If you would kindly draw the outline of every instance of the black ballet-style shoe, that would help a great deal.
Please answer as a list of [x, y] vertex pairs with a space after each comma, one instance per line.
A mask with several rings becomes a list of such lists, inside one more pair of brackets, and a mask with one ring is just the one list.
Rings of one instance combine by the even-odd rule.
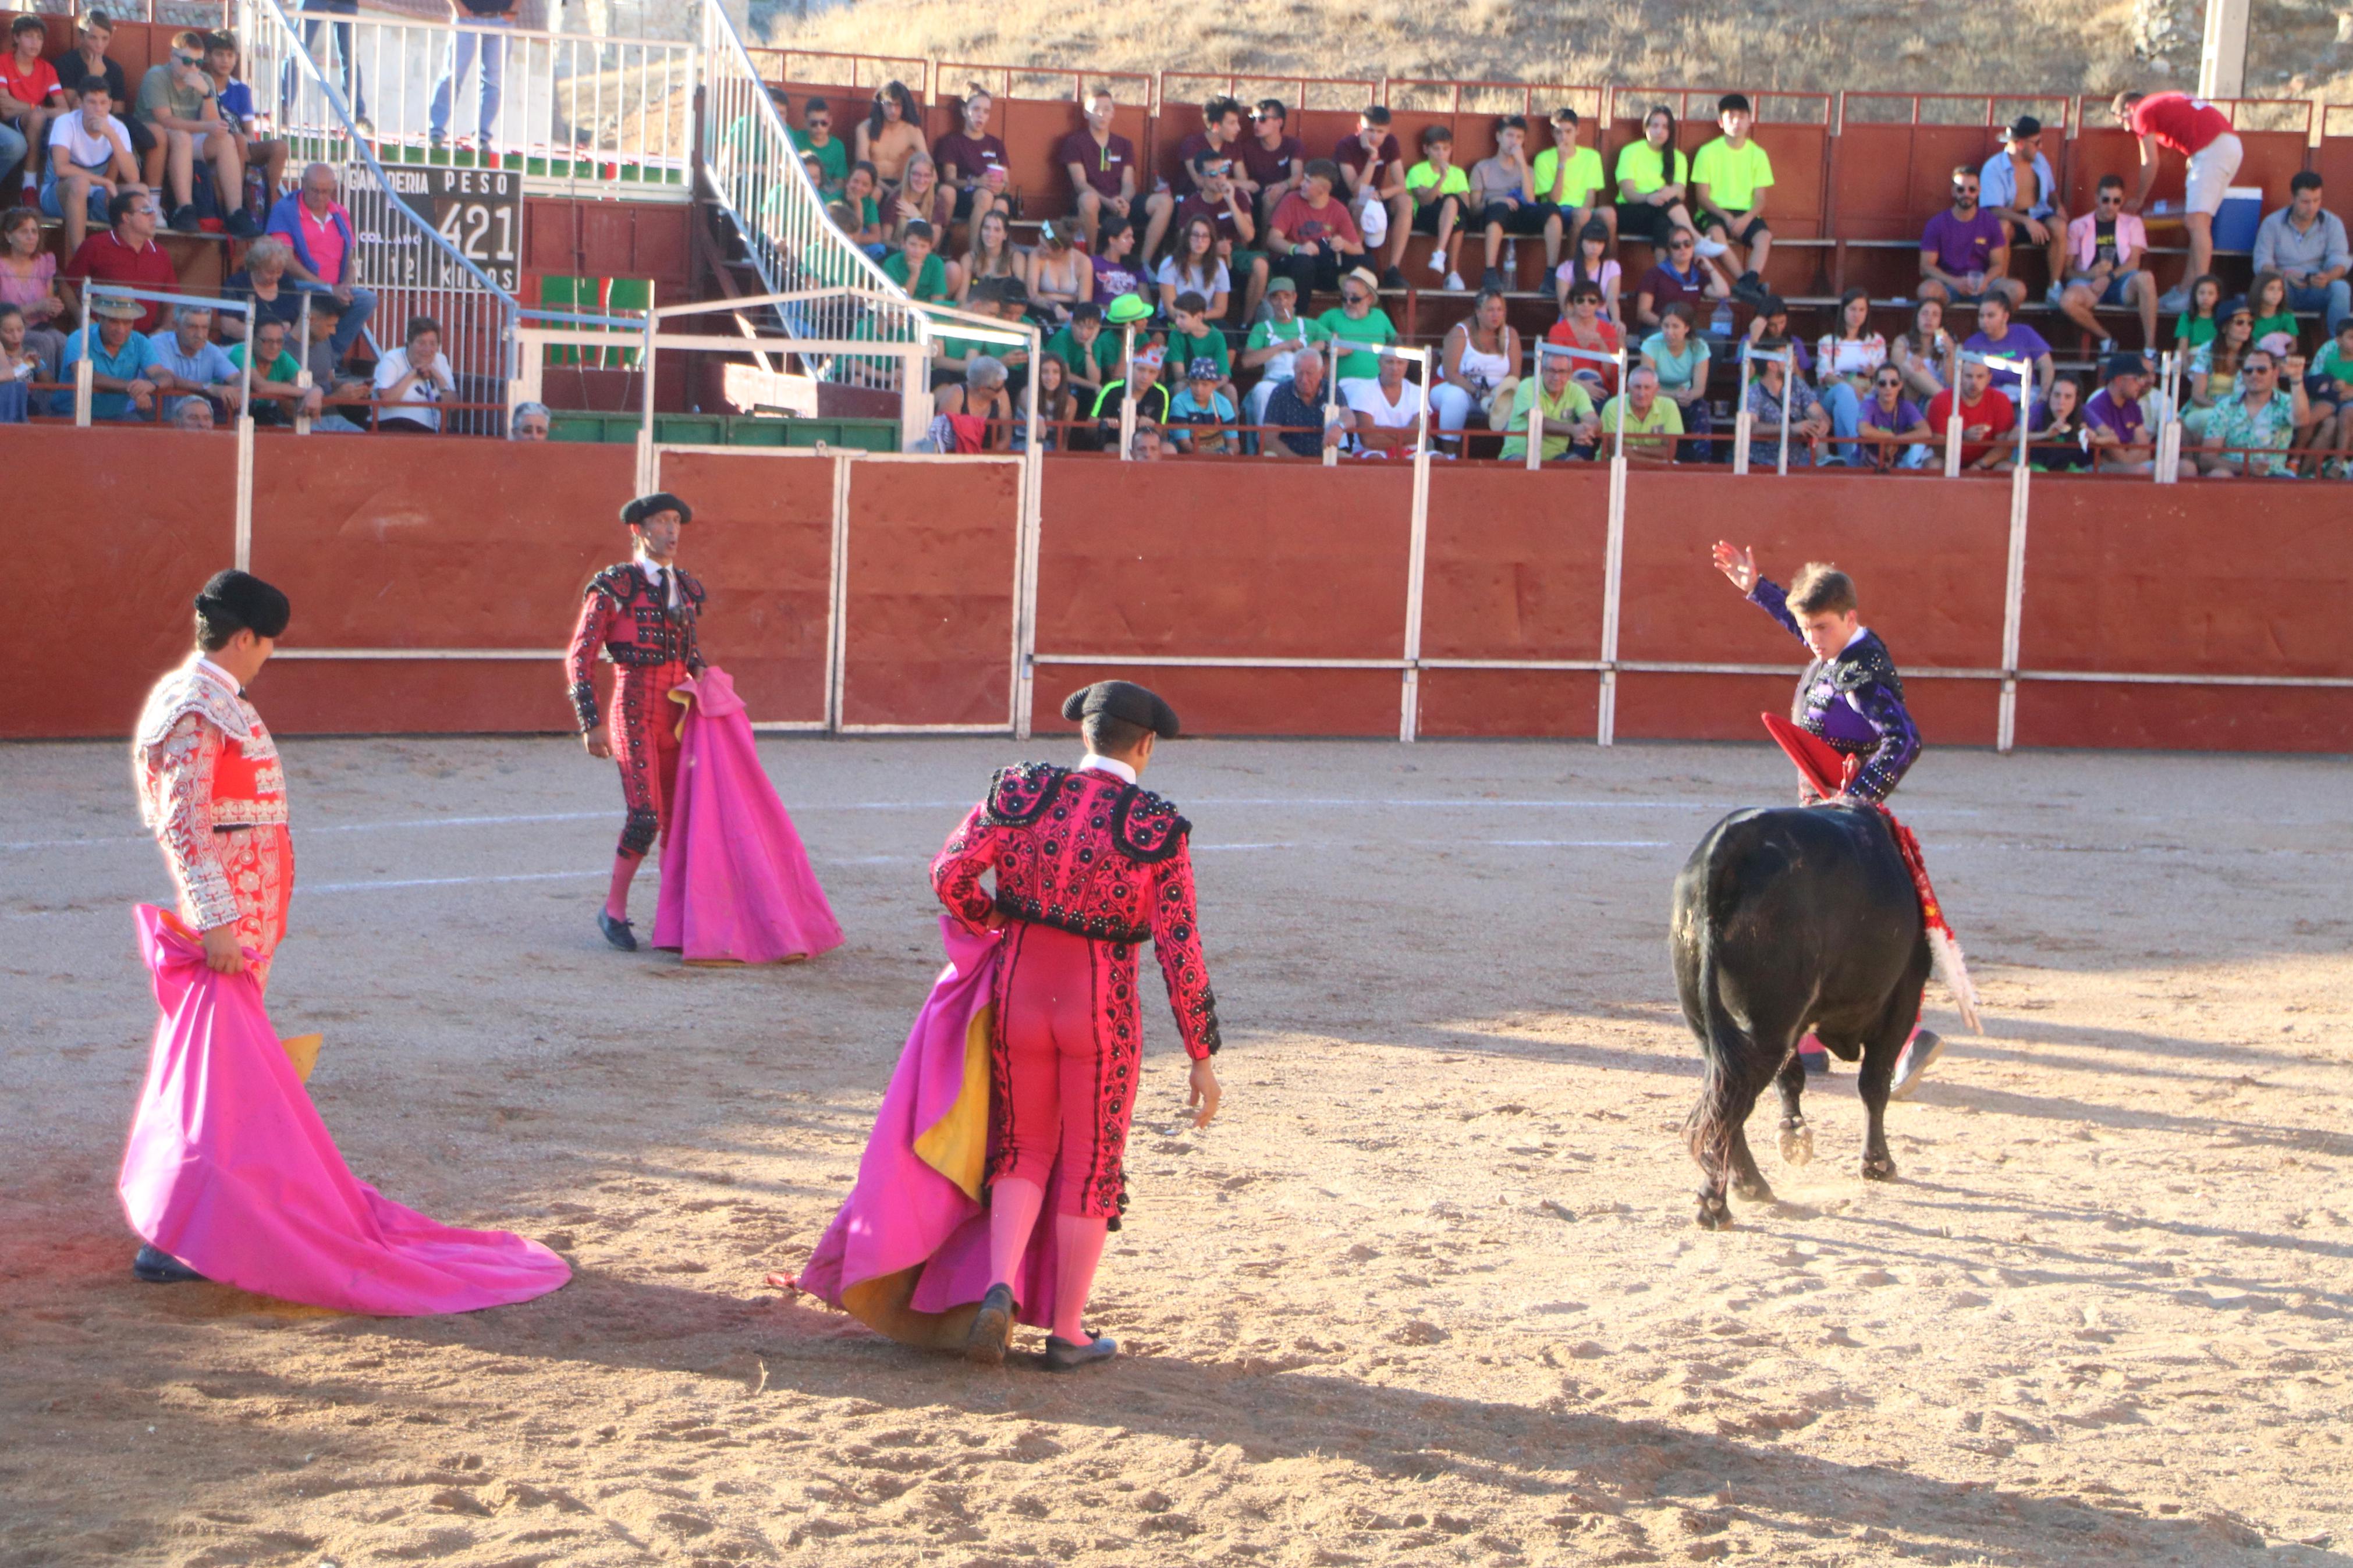
[[1108, 1361], [1117, 1353], [1116, 1342], [1108, 1336], [1098, 1336], [1084, 1343], [1075, 1343], [1050, 1334], [1042, 1359], [1046, 1370], [1052, 1372], [1067, 1372]]
[[623, 952], [635, 952], [638, 948], [630, 923], [627, 919], [617, 919], [600, 908], [597, 918], [598, 929], [611, 946]]
[[136, 1278], [144, 1282], [161, 1284], [204, 1281], [206, 1277], [151, 1244], [142, 1244], [131, 1268]]
[[1009, 1286], [1000, 1283], [989, 1288], [969, 1331], [965, 1349], [966, 1359], [978, 1365], [996, 1366], [1003, 1364], [1017, 1310], [1016, 1302]]

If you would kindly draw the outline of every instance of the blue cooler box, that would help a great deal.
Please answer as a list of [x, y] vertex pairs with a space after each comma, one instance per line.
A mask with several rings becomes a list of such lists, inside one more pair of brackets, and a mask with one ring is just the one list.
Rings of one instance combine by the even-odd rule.
[[2220, 251], [2247, 252], [2253, 249], [2263, 216], [2263, 193], [2262, 186], [2232, 186], [2228, 189], [2213, 223], [2213, 238], [2215, 248]]

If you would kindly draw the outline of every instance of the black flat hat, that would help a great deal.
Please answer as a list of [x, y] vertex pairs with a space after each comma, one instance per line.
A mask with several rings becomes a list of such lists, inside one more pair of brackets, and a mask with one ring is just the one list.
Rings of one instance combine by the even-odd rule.
[[652, 515], [664, 510], [675, 510], [679, 515], [681, 524], [691, 521], [691, 509], [681, 499], [670, 492], [658, 491], [634, 499], [621, 509], [621, 520], [631, 528], [640, 526]]
[[1166, 701], [1146, 688], [1124, 680], [1100, 681], [1069, 694], [1060, 709], [1064, 719], [1082, 721], [1089, 716], [1103, 715], [1125, 721], [1150, 731], [1162, 739], [1176, 739], [1180, 731], [1178, 717]]
[[246, 572], [225, 568], [208, 580], [194, 600], [195, 606], [216, 623], [224, 617], [234, 619], [240, 627], [252, 629], [258, 636], [274, 639], [282, 635], [290, 618], [290, 604], [280, 589]]

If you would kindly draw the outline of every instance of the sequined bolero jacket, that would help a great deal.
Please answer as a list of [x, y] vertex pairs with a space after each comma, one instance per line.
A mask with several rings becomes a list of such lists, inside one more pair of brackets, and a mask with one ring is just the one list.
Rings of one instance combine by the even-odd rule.
[[[1198, 1059], [1219, 1048], [1219, 1024], [1200, 945], [1187, 842], [1190, 826], [1171, 803], [1112, 773], [1030, 763], [998, 771], [987, 795], [951, 836], [931, 868], [934, 889], [950, 914], [968, 930], [981, 931], [995, 913], [1114, 944], [1154, 944], [1187, 1051]], [[979, 882], [990, 869], [997, 874], [994, 897]]]

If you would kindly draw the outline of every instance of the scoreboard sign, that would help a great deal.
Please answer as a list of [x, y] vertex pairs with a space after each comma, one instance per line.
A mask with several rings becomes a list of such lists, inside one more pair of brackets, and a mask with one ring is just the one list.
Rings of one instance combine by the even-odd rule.
[[[522, 176], [520, 172], [489, 169], [393, 165], [383, 172], [391, 193], [425, 221], [456, 251], [512, 295], [520, 285]], [[369, 282], [425, 289], [464, 289], [472, 279], [448, 254], [383, 221], [367, 222], [386, 209], [372, 173], [362, 167], [349, 170], [346, 189], [352, 191], [359, 243], [377, 254]]]

